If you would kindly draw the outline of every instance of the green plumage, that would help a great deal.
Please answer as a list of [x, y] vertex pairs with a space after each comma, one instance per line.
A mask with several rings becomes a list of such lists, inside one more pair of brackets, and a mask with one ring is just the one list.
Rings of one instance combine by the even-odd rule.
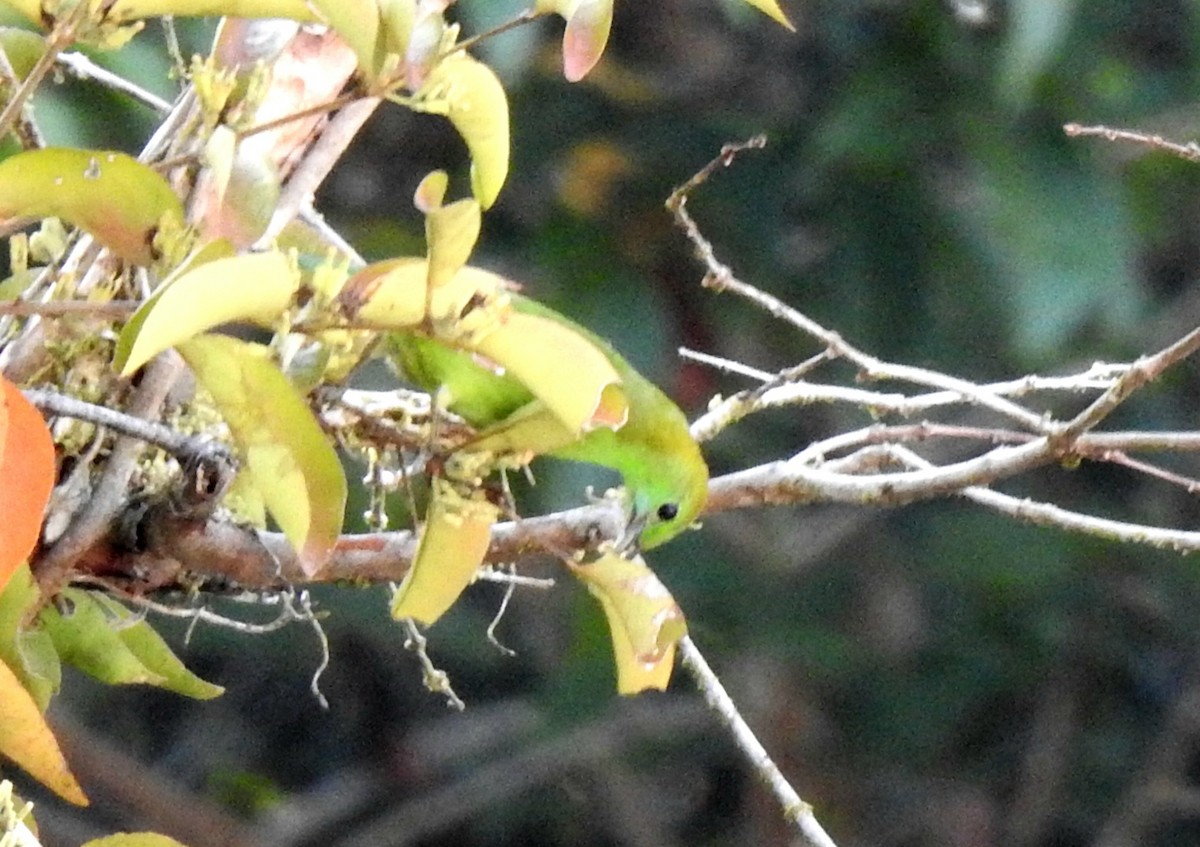
[[632, 521], [644, 527], [639, 538], [643, 550], [662, 544], [686, 528], [698, 516], [707, 495], [708, 470], [696, 442], [691, 438], [683, 412], [660, 390], [636, 371], [606, 342], [565, 317], [532, 300], [512, 294], [514, 309], [565, 324], [595, 344], [607, 357], [619, 375], [628, 406], [628, 421], [616, 431], [602, 427], [577, 437], [556, 421], [524, 385], [509, 375], [498, 374], [478, 363], [472, 355], [413, 333], [394, 333], [388, 337], [386, 350], [397, 367], [413, 382], [429, 391], [443, 390], [449, 408], [482, 432], [476, 446], [498, 450], [529, 451], [612, 468], [621, 473], [633, 507]]

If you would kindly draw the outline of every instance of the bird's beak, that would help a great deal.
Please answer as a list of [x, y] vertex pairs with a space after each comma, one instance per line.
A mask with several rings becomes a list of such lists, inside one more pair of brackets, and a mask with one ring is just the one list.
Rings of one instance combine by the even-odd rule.
[[648, 522], [649, 513], [639, 513], [635, 506], [624, 531], [617, 542], [616, 548], [619, 553], [623, 554], [631, 552], [640, 554], [639, 543], [640, 537]]

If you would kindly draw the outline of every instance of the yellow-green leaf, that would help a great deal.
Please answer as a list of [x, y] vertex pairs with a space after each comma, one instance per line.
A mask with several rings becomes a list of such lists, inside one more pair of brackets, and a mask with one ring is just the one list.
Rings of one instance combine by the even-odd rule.
[[299, 270], [284, 254], [272, 251], [190, 263], [187, 269], [165, 284], [139, 308], [123, 330], [117, 345], [113, 365], [124, 375], [131, 374], [157, 354], [223, 323], [242, 319], [270, 324], [289, 305], [300, 284]]
[[491, 528], [497, 519], [500, 510], [476, 491], [467, 497], [457, 492], [451, 484], [441, 479], [435, 479], [431, 501], [421, 533], [413, 563], [393, 598], [391, 608], [392, 616], [397, 619], [410, 618], [427, 625], [433, 624], [449, 608], [472, 581], [488, 549]]
[[762, 12], [786, 28], [794, 32], [795, 28], [781, 8], [776, 0], [742, 0]]
[[52, 640], [61, 660], [110, 685], [133, 684], [163, 685], [164, 678], [150, 671], [123, 642], [115, 629], [116, 623], [105, 611], [91, 592], [67, 587], [56, 599], [56, 605], [47, 606], [39, 617], [39, 621]]
[[45, 51], [45, 42], [42, 37], [30, 31], [11, 27], [0, 27], [0, 42], [18, 80], [23, 80]]
[[185, 16], [225, 16], [243, 18], [287, 18], [303, 21], [311, 21], [315, 18], [306, 0], [117, 0], [108, 16], [115, 21], [129, 21], [166, 15]]
[[337, 456], [305, 402], [271, 360], [265, 347], [222, 336], [202, 335], [177, 346], [200, 383], [208, 390], [228, 425], [255, 486], [271, 514], [298, 553], [302, 567], [310, 574], [315, 573], [326, 559], [341, 531], [347, 492], [345, 476]]
[[509, 114], [506, 95], [500, 81], [489, 67], [464, 53], [455, 53], [436, 64], [412, 105], [418, 110], [446, 115], [465, 142], [472, 160], [471, 177], [474, 195], [484, 209], [490, 207], [498, 196], [507, 176], [510, 149]]
[[639, 555], [627, 558], [607, 549], [592, 563], [570, 566], [601, 604], [609, 624], [616, 662], [619, 694], [634, 694], [650, 688], [665, 690], [670, 680], [677, 641], [686, 633], [686, 625], [682, 612], [667, 589]]
[[108, 596], [96, 594], [95, 598], [115, 621], [117, 634], [121, 641], [149, 672], [161, 678], [157, 685], [185, 696], [203, 700], [215, 698], [225, 692], [222, 687], [205, 681], [188, 670], [162, 638], [145, 620], [136, 620], [130, 611]]
[[540, 316], [512, 311], [491, 330], [470, 345], [471, 349], [499, 365], [545, 404], [567, 429], [579, 435], [603, 425], [616, 430], [625, 422], [627, 410], [619, 395], [605, 392], [608, 387], [620, 384], [620, 377], [607, 355], [590, 340], [566, 324]]
[[81, 847], [186, 847], [179, 842], [162, 834], [148, 832], [140, 832], [136, 833], [119, 833], [87, 842]]
[[502, 278], [478, 268], [465, 266], [450, 280], [427, 294], [429, 266], [425, 259], [405, 257], [369, 265], [352, 276], [341, 289], [338, 300], [342, 312], [356, 327], [392, 330], [423, 328], [442, 337], [453, 339], [475, 331], [482, 323], [491, 324], [498, 316], [487, 304], [498, 302], [503, 286]]
[[140, 264], [149, 264], [154, 260], [153, 239], [161, 226], [181, 226], [183, 218], [182, 205], [166, 180], [153, 170], [124, 153], [63, 148], [47, 148], [21, 152], [0, 163], [0, 221], [58, 217], [89, 233], [123, 259]]
[[7, 585], [0, 594], [0, 658], [16, 675], [43, 712], [61, 684], [61, 668], [57, 652], [49, 635], [36, 626], [27, 628], [24, 624], [27, 617], [40, 601], [40, 594], [27, 564], [22, 564], [13, 574]]
[[88, 800], [70, 770], [54, 736], [38, 706], [6, 663], [0, 661], [0, 753], [12, 760], [37, 780], [74, 805], [88, 806]]
[[436, 288], [448, 282], [467, 262], [478, 238], [481, 227], [481, 211], [479, 203], [473, 199], [463, 199], [445, 206], [438, 206], [427, 211], [425, 223], [429, 268], [428, 273], [429, 287]]
[[388, 51], [402, 56], [406, 54], [418, 11], [416, 0], [379, 0], [380, 20], [384, 45]]

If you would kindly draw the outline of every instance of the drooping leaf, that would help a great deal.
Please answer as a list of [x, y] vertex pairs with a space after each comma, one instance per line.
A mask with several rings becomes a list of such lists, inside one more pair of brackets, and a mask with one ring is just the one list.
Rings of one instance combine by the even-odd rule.
[[195, 699], [205, 700], [214, 698], [225, 692], [222, 687], [205, 681], [188, 670], [162, 638], [145, 620], [136, 620], [130, 611], [107, 595], [95, 595], [96, 600], [113, 619], [116, 632], [121, 641], [149, 672], [161, 678], [158, 686]]
[[116, 622], [108, 615], [93, 593], [75, 588], [67, 588], [61, 592], [54, 605], [47, 606], [39, 616], [38, 620], [49, 635], [62, 661], [107, 684], [113, 685], [138, 684], [163, 685], [165, 681], [161, 676], [150, 671], [124, 643], [115, 629]]
[[89, 233], [123, 259], [138, 264], [149, 264], [154, 260], [153, 239], [161, 226], [180, 226], [183, 219], [182, 205], [166, 180], [152, 169], [123, 153], [62, 148], [47, 148], [21, 152], [0, 163], [0, 221], [58, 217]]
[[410, 618], [429, 626], [439, 619], [472, 581], [486, 553], [490, 540], [490, 531], [499, 514], [498, 508], [477, 491], [466, 497], [445, 480], [435, 479], [429, 508], [412, 565], [393, 597], [390, 611], [395, 619]]
[[6, 663], [0, 661], [0, 753], [12, 760], [37, 780], [74, 805], [88, 806], [88, 800], [69, 768], [54, 736], [38, 706]]
[[135, 833], [119, 833], [86, 842], [82, 847], [186, 847], [179, 842], [162, 834], [148, 832], [139, 832]]
[[794, 32], [795, 28], [781, 8], [776, 0], [742, 0], [756, 9], [762, 12], [786, 28]]
[[272, 251], [191, 263], [186, 270], [165, 284], [141, 306], [124, 328], [117, 344], [114, 365], [122, 375], [130, 375], [157, 354], [223, 323], [242, 320], [270, 323], [289, 305], [300, 284], [299, 270], [283, 253]]
[[6, 587], [0, 594], [0, 658], [16, 675], [42, 711], [46, 709], [51, 697], [59, 690], [61, 683], [61, 667], [58, 654], [49, 635], [37, 626], [26, 626], [25, 622], [40, 601], [40, 593], [27, 564], [22, 564], [13, 574]]
[[686, 624], [682, 612], [667, 589], [639, 555], [627, 558], [609, 550], [591, 563], [571, 566], [574, 573], [585, 582], [589, 590], [600, 602], [609, 624], [617, 670], [618, 690], [622, 695], [635, 694], [650, 688], [666, 690], [672, 672], [676, 645], [686, 632]]
[[39, 538], [45, 510], [54, 482], [56, 473], [54, 445], [44, 419], [15, 385], [0, 376], [0, 463], [0, 510], [4, 523], [0, 536], [0, 592], [4, 587], [15, 569], [28, 558]]
[[471, 178], [474, 195], [484, 209], [490, 207], [496, 199], [506, 179], [510, 152], [509, 115], [506, 94], [500, 81], [489, 67], [464, 53], [454, 53], [436, 64], [412, 104], [416, 110], [446, 115], [465, 142], [471, 157]]
[[312, 575], [325, 561], [341, 531], [347, 493], [345, 476], [337, 456], [305, 402], [271, 360], [265, 347], [226, 337], [204, 334], [177, 346], [200, 383], [208, 390], [228, 425], [254, 483], [271, 514], [298, 553], [302, 567]]

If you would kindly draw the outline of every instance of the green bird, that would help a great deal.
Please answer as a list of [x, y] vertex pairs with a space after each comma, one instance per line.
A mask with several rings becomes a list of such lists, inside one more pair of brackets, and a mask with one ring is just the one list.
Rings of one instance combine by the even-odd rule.
[[560, 425], [520, 381], [481, 365], [472, 355], [415, 333], [392, 333], [387, 336], [385, 353], [402, 374], [425, 390], [442, 392], [446, 406], [481, 432], [471, 448], [518, 452], [529, 450], [554, 457], [612, 468], [621, 473], [632, 507], [625, 543], [637, 540], [641, 549], [650, 549], [669, 540], [689, 526], [699, 514], [707, 497], [708, 469], [696, 441], [690, 436], [685, 415], [664, 393], [627, 363], [607, 342], [562, 315], [528, 298], [512, 293], [511, 302], [516, 311], [553, 320], [584, 336], [604, 353], [619, 376], [629, 409], [625, 424], [616, 430], [600, 427], [579, 436]]

